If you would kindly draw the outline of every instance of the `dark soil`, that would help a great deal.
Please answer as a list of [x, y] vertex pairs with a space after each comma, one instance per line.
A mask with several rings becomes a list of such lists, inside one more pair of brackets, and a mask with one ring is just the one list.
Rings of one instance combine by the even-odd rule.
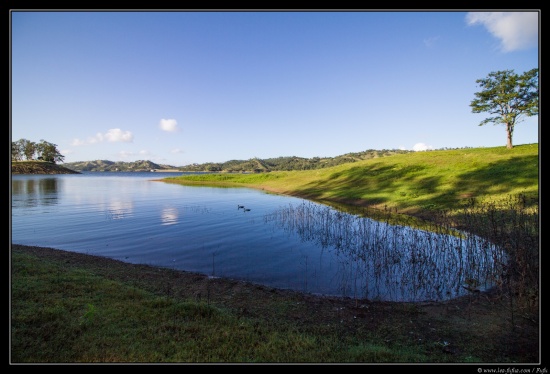
[[44, 174], [48, 175], [61, 174], [81, 174], [81, 173], [53, 163], [41, 161], [25, 161], [13, 162], [12, 160], [11, 167], [11, 174]]

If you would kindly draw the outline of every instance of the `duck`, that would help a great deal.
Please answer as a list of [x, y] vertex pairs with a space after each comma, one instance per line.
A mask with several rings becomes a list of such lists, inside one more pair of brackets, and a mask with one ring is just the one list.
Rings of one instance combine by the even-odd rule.
[[242, 207], [245, 209], [243, 209], [246, 213], [246, 211], [250, 211], [252, 209]]
[[242, 205], [238, 205], [238, 209], [242, 209], [240, 208], [244, 209], [244, 206]]

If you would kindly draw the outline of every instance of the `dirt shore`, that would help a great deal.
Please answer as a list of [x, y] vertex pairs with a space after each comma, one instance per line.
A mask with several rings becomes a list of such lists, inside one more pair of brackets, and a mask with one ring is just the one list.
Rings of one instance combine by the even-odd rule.
[[513, 315], [509, 307], [509, 300], [496, 290], [468, 296], [445, 302], [409, 303], [376, 302], [360, 299], [328, 297], [272, 288], [256, 284], [235, 280], [209, 277], [201, 274], [143, 265], [130, 264], [108, 258], [49, 248], [12, 244], [11, 252], [23, 252], [50, 261], [62, 262], [64, 266], [84, 269], [113, 280], [131, 283], [155, 293], [187, 300], [203, 301], [213, 306], [230, 309], [236, 314], [270, 322], [285, 320], [290, 321], [300, 328], [313, 329], [320, 325], [333, 326], [345, 334], [369, 334], [374, 332], [389, 344], [396, 339], [414, 339], [430, 349], [440, 350], [449, 355], [457, 357], [473, 347], [480, 347], [476, 355], [483, 360], [494, 360], [507, 363], [513, 357], [520, 362], [539, 363], [539, 323], [537, 310], [515, 310]]

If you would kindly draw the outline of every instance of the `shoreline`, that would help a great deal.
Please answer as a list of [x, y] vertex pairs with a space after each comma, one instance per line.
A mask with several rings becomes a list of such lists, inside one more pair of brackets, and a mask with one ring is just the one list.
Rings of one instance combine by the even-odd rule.
[[[112, 266], [120, 268], [126, 267], [127, 269], [153, 271], [157, 273], [178, 274], [178, 278], [184, 278], [184, 280], [193, 282], [226, 283], [230, 284], [234, 286], [237, 284], [241, 287], [259, 289], [274, 294], [283, 294], [286, 296], [292, 296], [300, 298], [329, 300], [333, 303], [340, 302], [345, 304], [350, 303], [356, 306], [364, 304], [405, 305], [405, 304], [416, 305], [442, 305], [447, 304], [460, 303], [469, 298], [469, 294], [447, 300], [399, 301], [371, 300], [365, 298], [345, 296], [325, 295], [269, 286], [249, 281], [223, 277], [215, 277], [200, 273], [160, 266], [127, 262], [105, 256], [96, 255], [51, 247], [10, 243], [10, 250], [29, 253], [36, 256], [44, 258], [49, 258], [79, 265], [89, 266], [95, 264], [94, 266]], [[493, 296], [498, 293], [498, 289], [492, 288], [478, 293], [478, 295]]]
[[[270, 325], [291, 326], [305, 333], [318, 333], [322, 328], [342, 336], [353, 334], [360, 340], [381, 339], [387, 335], [386, 342], [414, 337], [426, 349], [448, 349], [445, 354], [456, 354], [457, 358], [475, 342], [485, 341], [484, 346], [489, 359], [509, 354], [533, 358], [539, 350], [537, 346], [539, 339], [538, 324], [526, 318], [516, 320], [515, 327], [522, 332], [521, 336], [513, 335], [514, 344], [503, 348], [500, 342], [512, 339], [510, 333], [508, 302], [498, 290], [477, 293], [446, 301], [435, 302], [393, 302], [325, 296], [275, 288], [249, 282], [224, 278], [217, 278], [190, 272], [148, 265], [127, 263], [110, 258], [47, 247], [12, 244], [10, 250], [10, 261], [14, 255], [20, 261], [45, 263], [58, 268], [60, 272], [85, 272], [119, 284], [123, 287], [138, 289], [181, 302], [189, 302], [221, 309], [236, 317]], [[25, 279], [26, 271], [11, 273], [10, 282], [16, 277]], [[452, 343], [449, 347], [436, 345], [443, 339]]]

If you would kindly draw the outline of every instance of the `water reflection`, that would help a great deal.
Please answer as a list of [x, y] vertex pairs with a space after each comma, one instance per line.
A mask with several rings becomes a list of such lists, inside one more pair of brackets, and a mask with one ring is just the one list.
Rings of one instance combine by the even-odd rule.
[[41, 178], [39, 179], [32, 179], [12, 180], [12, 204], [22, 204], [19, 206], [30, 208], [45, 205], [53, 205], [58, 203], [58, 199], [57, 192], [60, 187], [62, 180], [55, 178]]
[[502, 266], [505, 260], [503, 253], [486, 240], [466, 233], [459, 235], [450, 235], [435, 231], [419, 230], [404, 226], [393, 225], [334, 210], [329, 207], [309, 202], [303, 202], [302, 204], [283, 207], [264, 217], [266, 223], [273, 223], [284, 230], [290, 235], [298, 235], [302, 241], [314, 242], [326, 249], [334, 252], [338, 260], [338, 280], [343, 294], [348, 296], [376, 300], [406, 301], [445, 300], [460, 296], [475, 290], [482, 290], [490, 287], [502, 272]]
[[104, 209], [106, 216], [108, 220], [116, 220], [131, 217], [133, 210], [133, 203], [130, 201], [117, 200], [114, 198], [107, 203]]
[[178, 219], [178, 211], [176, 208], [170, 207], [166, 207], [162, 209], [161, 214], [161, 219], [162, 225], [172, 225], [177, 223]]

